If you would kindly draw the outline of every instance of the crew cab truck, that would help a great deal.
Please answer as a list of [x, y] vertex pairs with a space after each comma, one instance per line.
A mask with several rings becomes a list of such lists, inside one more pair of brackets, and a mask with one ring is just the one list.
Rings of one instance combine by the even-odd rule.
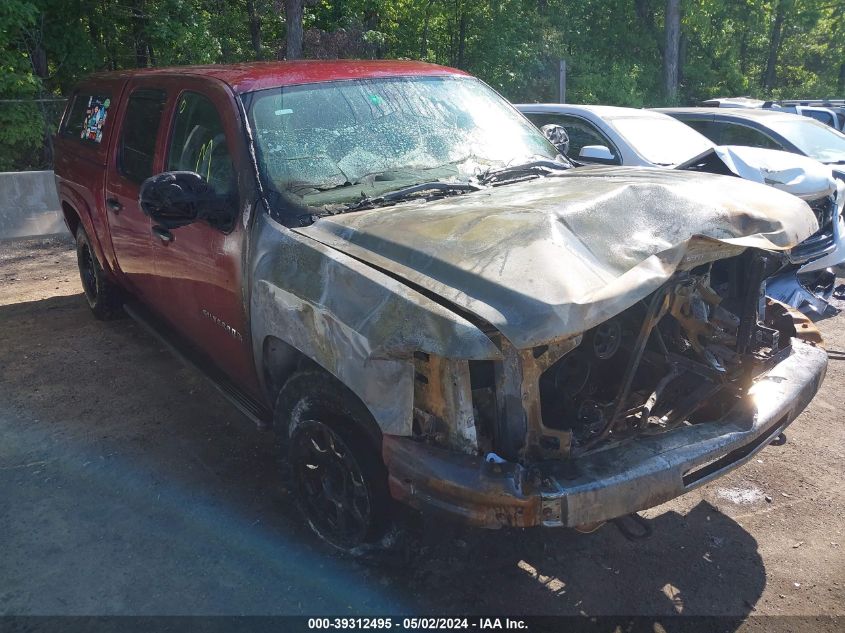
[[784, 254], [819, 228], [805, 202], [769, 187], [713, 174], [604, 166], [575, 169], [535, 127], [484, 83], [457, 70], [413, 62], [314, 61], [143, 70], [94, 75], [74, 88], [56, 140], [57, 185], [67, 225], [76, 237], [81, 283], [94, 315], [105, 320], [128, 311], [201, 369], [241, 411], [262, 426], [273, 427], [290, 465], [291, 488], [313, 531], [338, 549], [356, 552], [386, 542], [396, 501], [480, 526], [588, 526], [669, 500], [739, 465], [779, 435], [817, 393], [828, 359], [790, 308], [765, 299], [765, 279], [784, 265]]

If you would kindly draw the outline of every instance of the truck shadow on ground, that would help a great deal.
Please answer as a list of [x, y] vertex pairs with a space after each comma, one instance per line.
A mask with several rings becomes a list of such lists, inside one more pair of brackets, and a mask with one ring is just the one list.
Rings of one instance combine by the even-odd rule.
[[[589, 536], [563, 530], [473, 530], [431, 518], [419, 519], [420, 539], [403, 567], [376, 567], [332, 554], [303, 527], [281, 477], [272, 434], [257, 431], [198, 376], [129, 319], [103, 323], [93, 320], [80, 294], [0, 307], [0, 417], [7, 444], [0, 458], [0, 485], [14, 484], [20, 512], [5, 520], [27, 526], [12, 530], [11, 544], [27, 554], [34, 585], [48, 575], [58, 594], [79, 583], [85, 595], [97, 595], [110, 580], [110, 563], [118, 553], [134, 583], [107, 588], [121, 593], [119, 610], [157, 612], [180, 612], [301, 613], [303, 600], [313, 601], [312, 613], [335, 604], [339, 589], [327, 570], [337, 570], [381, 598], [350, 605], [351, 612], [376, 613], [388, 603], [399, 613], [541, 614], [746, 615], [753, 610], [765, 587], [766, 573], [754, 539], [740, 524], [704, 501], [685, 514], [669, 510], [651, 519], [652, 536], [632, 542], [610, 524]], [[32, 544], [66, 542], [85, 530], [101, 534], [66, 551], [59, 545], [26, 550]], [[12, 597], [0, 595], [0, 611], [27, 610], [26, 587]], [[197, 574], [203, 575], [202, 594], [190, 595]], [[39, 477], [28, 478], [28, 464], [39, 464]], [[302, 587], [302, 569], [310, 569], [314, 577]], [[102, 486], [103, 494], [93, 495], [91, 485]], [[73, 592], [61, 599], [74, 605]]]
[[[412, 566], [414, 582], [431, 599], [458, 612], [610, 615], [742, 615], [750, 613], [765, 587], [765, 570], [753, 537], [736, 522], [704, 501], [685, 514], [669, 510], [648, 521], [653, 533], [644, 539], [630, 540], [610, 522], [591, 535], [567, 530], [510, 530], [491, 532], [441, 525], [426, 541]], [[437, 596], [440, 587], [451, 588]]]

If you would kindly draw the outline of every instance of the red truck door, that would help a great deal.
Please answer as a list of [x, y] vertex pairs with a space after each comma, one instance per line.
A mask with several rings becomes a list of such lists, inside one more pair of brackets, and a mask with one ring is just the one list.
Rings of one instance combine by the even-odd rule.
[[162, 131], [162, 119], [167, 98], [166, 92], [148, 79], [135, 79], [127, 86], [117, 117], [117, 134], [112, 135], [112, 147], [109, 153], [105, 191], [105, 206], [116, 263], [134, 293], [148, 299], [156, 282], [151, 250], [150, 220], [141, 210], [138, 201], [140, 184], [156, 172], [156, 151]]
[[171, 325], [241, 388], [254, 397], [259, 397], [247, 317], [248, 312], [242, 256], [246, 234], [241, 217], [237, 173], [249, 173], [248, 156], [234, 97], [222, 82], [189, 77], [179, 77], [176, 97], [168, 108], [166, 141], [162, 151], [164, 162], [161, 171], [190, 171], [200, 173], [220, 194], [231, 194], [236, 217], [233, 229], [224, 231], [203, 221], [168, 230], [152, 225], [152, 255], [156, 271], [155, 307]]

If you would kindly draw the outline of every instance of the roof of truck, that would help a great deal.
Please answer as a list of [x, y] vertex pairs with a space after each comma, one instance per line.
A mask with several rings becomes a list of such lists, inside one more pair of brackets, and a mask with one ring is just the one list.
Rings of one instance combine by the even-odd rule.
[[468, 75], [464, 71], [428, 63], [413, 61], [381, 60], [298, 60], [291, 61], [257, 62], [223, 65], [181, 66], [124, 70], [94, 74], [88, 80], [125, 78], [155, 75], [190, 75], [211, 77], [227, 83], [235, 92], [242, 93], [262, 89], [290, 85], [365, 78], [378, 78], [398, 76], [425, 76]]

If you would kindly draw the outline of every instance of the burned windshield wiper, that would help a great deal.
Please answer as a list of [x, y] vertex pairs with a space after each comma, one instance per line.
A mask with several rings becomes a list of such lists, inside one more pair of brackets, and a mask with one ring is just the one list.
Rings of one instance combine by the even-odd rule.
[[489, 185], [501, 184], [529, 177], [534, 177], [545, 176], [554, 173], [564, 171], [570, 169], [572, 165], [551, 160], [537, 160], [529, 162], [489, 171], [479, 177], [478, 181], [482, 184]]
[[428, 200], [452, 195], [478, 191], [484, 187], [470, 183], [452, 183], [437, 181], [421, 183], [403, 188], [375, 197], [365, 197], [346, 206], [345, 212], [367, 209], [382, 206], [386, 206], [419, 196]]

